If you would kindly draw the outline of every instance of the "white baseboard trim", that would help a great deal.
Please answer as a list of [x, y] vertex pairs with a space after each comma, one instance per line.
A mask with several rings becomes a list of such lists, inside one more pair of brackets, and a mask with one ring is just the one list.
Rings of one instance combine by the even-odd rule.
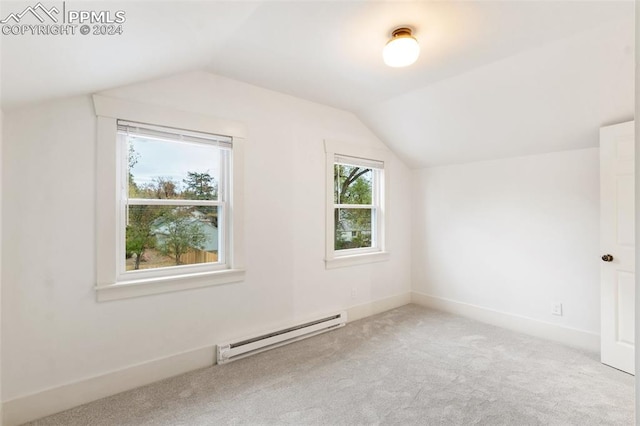
[[197, 369], [213, 365], [215, 360], [215, 346], [209, 346], [167, 357], [150, 361], [80, 381], [53, 388], [29, 395], [3, 402], [3, 416], [4, 426], [15, 426], [53, 414], [106, 397]]
[[[50, 415], [109, 396], [194, 370], [211, 366], [215, 364], [215, 345], [213, 345], [150, 361], [76, 382], [49, 389], [36, 393], [12, 399], [2, 403], [2, 418], [4, 426], [15, 426]], [[397, 295], [347, 308], [348, 321], [350, 322], [405, 305], [411, 303], [411, 292]]]
[[455, 314], [500, 327], [546, 339], [593, 352], [600, 352], [600, 335], [582, 330], [545, 322], [539, 320], [490, 309], [479, 306], [456, 301], [444, 298], [433, 296], [418, 292], [411, 292], [411, 299], [412, 303], [438, 310]]
[[354, 321], [402, 306], [411, 303], [411, 293], [407, 292], [362, 304], [353, 306], [347, 309], [348, 322]]

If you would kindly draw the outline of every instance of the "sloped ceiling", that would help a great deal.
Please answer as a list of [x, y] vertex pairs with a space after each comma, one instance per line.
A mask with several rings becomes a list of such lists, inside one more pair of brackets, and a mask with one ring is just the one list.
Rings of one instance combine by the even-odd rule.
[[[597, 144], [597, 127], [609, 121], [629, 119], [633, 111], [633, 1], [509, 1], [376, 2], [358, 1], [236, 2], [207, 1], [179, 2], [86, 2], [92, 10], [125, 10], [127, 18], [122, 36], [2, 36], [0, 99], [4, 110], [53, 98], [89, 93], [184, 71], [200, 69], [354, 112], [411, 166], [418, 167], [590, 146]], [[423, 52], [417, 64], [405, 69], [391, 69], [382, 64], [381, 51], [392, 28], [405, 23], [414, 27]], [[0, 2], [0, 17], [23, 10], [30, 2]]]
[[608, 25], [474, 69], [468, 72], [363, 108], [359, 114], [360, 118], [410, 166], [414, 168], [527, 155], [599, 146], [599, 127], [634, 119], [634, 56], [633, 51], [634, 25], [631, 19]]

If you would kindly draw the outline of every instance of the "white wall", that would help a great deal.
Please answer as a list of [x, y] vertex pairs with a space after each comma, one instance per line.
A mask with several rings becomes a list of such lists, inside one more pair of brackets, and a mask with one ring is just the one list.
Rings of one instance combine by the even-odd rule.
[[242, 283], [104, 303], [95, 302], [95, 179], [96, 123], [90, 96], [81, 96], [5, 113], [3, 176], [4, 199], [3, 208], [4, 239], [3, 262], [2, 336], [3, 398], [9, 400], [140, 363], [213, 344], [276, 324], [410, 292], [409, 223], [410, 172], [395, 158], [391, 165], [389, 236], [390, 261], [335, 270], [324, 269], [324, 138], [379, 147], [382, 143], [352, 114], [205, 73], [193, 73], [105, 92], [109, 95], [203, 113], [245, 122], [249, 133], [246, 145], [246, 281]]
[[[613, 22], [500, 60], [369, 106], [358, 114], [410, 167], [425, 167], [537, 154], [598, 146], [599, 127], [633, 119], [634, 93], [634, 26], [633, 15], [624, 20]], [[423, 54], [429, 55], [428, 47]]]
[[[414, 174], [412, 267], [413, 291], [441, 298], [599, 334], [599, 160], [597, 148], [592, 148], [531, 156], [417, 170]], [[551, 304], [556, 301], [563, 303], [564, 316], [551, 316]]]
[[[0, 244], [0, 426], [2, 426], [3, 422], [2, 395], [2, 387], [1, 385], [3, 381], [2, 370], [2, 295], [2, 244]], [[0, 206], [3, 202], [2, 191], [2, 162], [3, 140], [3, 120], [4, 116], [2, 110], [0, 110]], [[2, 210], [0, 207], [0, 243], [2, 240]]]
[[[635, 70], [635, 137], [636, 141], [635, 146], [636, 170], [640, 163], [640, 117], [638, 117], [638, 111], [640, 111], [640, 13], [640, 6], [636, 0], [635, 7], [635, 61], [636, 65]], [[640, 290], [640, 274], [636, 273], [635, 276], [636, 284], [635, 339], [636, 345], [640, 345]], [[636, 172], [635, 175], [636, 209], [636, 242], [640, 241], [640, 207], [640, 173]], [[640, 410], [640, 374], [636, 375], [635, 393], [636, 401], [635, 407], [636, 419], [636, 424], [638, 423]], [[640, 350], [636, 349], [635, 353], [636, 367], [636, 371], [640, 371]], [[636, 265], [640, 265], [640, 250], [636, 249]]]

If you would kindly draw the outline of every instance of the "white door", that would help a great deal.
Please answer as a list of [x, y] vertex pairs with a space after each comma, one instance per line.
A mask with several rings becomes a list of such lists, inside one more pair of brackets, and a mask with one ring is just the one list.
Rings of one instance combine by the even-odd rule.
[[634, 122], [629, 122], [601, 128], [600, 133], [601, 226], [601, 362], [635, 375], [634, 359], [635, 275], [635, 247], [634, 222], [635, 218], [634, 195]]

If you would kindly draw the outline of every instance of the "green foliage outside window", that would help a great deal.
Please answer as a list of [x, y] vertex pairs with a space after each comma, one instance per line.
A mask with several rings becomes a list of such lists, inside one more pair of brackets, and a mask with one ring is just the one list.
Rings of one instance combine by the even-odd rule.
[[[335, 236], [335, 250], [370, 247], [372, 243], [372, 208], [334, 208]], [[373, 204], [373, 185], [374, 171], [368, 168], [338, 164], [334, 164], [334, 204], [369, 205]]]
[[[146, 252], [151, 250], [170, 257], [176, 265], [180, 265], [182, 256], [191, 250], [202, 250], [207, 238], [203, 229], [203, 224], [209, 224], [217, 228], [218, 224], [216, 206], [179, 207], [152, 205], [129, 205], [128, 210], [128, 222], [125, 235], [126, 259], [134, 258], [126, 269], [140, 270]], [[132, 144], [128, 146], [128, 197], [134, 199], [174, 199], [197, 200], [216, 200], [218, 196], [218, 182], [207, 172], [190, 171], [181, 184], [169, 177], [156, 176], [150, 183], [142, 184], [136, 183], [133, 171], [141, 157]], [[166, 264], [156, 264], [148, 267], [171, 266]]]

